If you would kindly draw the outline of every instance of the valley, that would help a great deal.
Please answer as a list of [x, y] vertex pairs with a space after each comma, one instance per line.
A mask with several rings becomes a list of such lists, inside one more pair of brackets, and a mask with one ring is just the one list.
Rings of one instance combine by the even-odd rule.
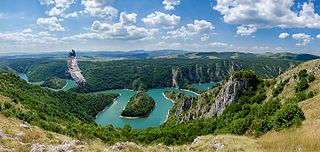
[[[162, 143], [169, 146], [169, 149], [181, 149], [190, 148], [196, 145], [201, 146], [194, 149], [208, 148], [203, 141], [215, 140], [225, 144], [232, 150], [232, 146], [226, 143], [229, 139], [238, 140], [246, 137], [224, 136], [225, 140], [220, 140], [222, 134], [231, 134], [258, 137], [258, 139], [245, 139], [241, 146], [249, 150], [250, 147], [242, 145], [248, 142], [254, 143], [253, 149], [269, 149], [263, 144], [269, 142], [263, 138], [265, 133], [298, 127], [305, 121], [305, 117], [296, 103], [312, 97], [320, 91], [314, 86], [319, 80], [317, 74], [311, 81], [311, 75], [318, 72], [317, 66], [317, 60], [313, 61], [299, 64], [302, 61], [276, 59], [279, 68], [295, 62], [297, 65], [288, 67], [289, 71], [296, 71], [289, 74], [285, 71], [273, 80], [268, 76], [260, 76], [253, 71], [235, 70], [233, 66], [226, 70], [229, 74], [213, 83], [209, 73], [205, 74], [195, 73], [195, 83], [190, 82], [193, 73], [183, 72], [179, 59], [175, 61], [170, 60], [169, 64], [180, 63], [171, 70], [167, 85], [156, 87], [148, 87], [148, 79], [141, 73], [132, 82], [132, 86], [124, 87], [111, 87], [112, 89], [101, 90], [99, 87], [88, 92], [86, 86], [80, 87], [66, 76], [54, 75], [66, 80], [66, 84], [59, 90], [40, 88], [38, 83], [29, 82], [28, 74], [19, 74], [21, 79], [26, 80], [26, 85], [18, 80], [17, 89], [21, 83], [39, 91], [43, 90], [54, 96], [58, 95], [57, 101], [64, 103], [75, 97], [75, 103], [82, 97], [95, 99], [94, 95], [102, 95], [109, 96], [107, 105], [100, 103], [99, 108], [91, 105], [92, 109], [88, 109], [88, 114], [78, 112], [69, 107], [73, 114], [68, 117], [62, 116], [55, 116], [54, 111], [49, 117], [40, 115], [39, 123], [35, 123], [24, 111], [25, 107], [37, 107], [41, 111], [45, 109], [39, 105], [29, 105], [23, 100], [35, 100], [23, 95], [24, 90], [16, 96], [3, 90], [1, 94], [15, 100], [7, 101], [11, 104], [6, 107], [6, 103], [0, 108], [5, 116], [15, 116], [47, 130], [78, 138], [93, 139], [98, 138], [104, 142], [111, 144], [116, 142], [131, 141], [140, 144], [152, 145], [147, 148], [143, 146], [131, 147], [136, 150], [147, 149], [152, 150], [155, 143]], [[125, 118], [120, 115], [127, 105], [130, 98], [134, 96], [139, 91], [143, 91], [155, 101], [155, 107], [146, 118], [132, 119]], [[15, 69], [27, 69], [25, 73], [35, 73], [34, 68], [44, 65], [41, 71], [58, 70], [65, 67], [50, 67], [47, 63], [37, 62], [29, 67], [20, 66], [13, 60], [5, 65], [13, 65], [20, 68], [9, 67]], [[299, 96], [285, 94], [291, 87], [295, 93], [298, 84], [306, 80], [302, 79], [308, 79], [308, 88], [299, 89]], [[5, 78], [6, 73], [3, 73], [4, 87], [13, 82], [7, 83], [7, 79], [17, 79], [10, 76]], [[190, 67], [194, 66], [199, 69], [198, 61], [188, 60]], [[288, 112], [297, 116], [293, 118], [289, 117], [285, 118], [280, 116]], [[63, 118], [56, 124], [52, 124], [51, 118]], [[130, 64], [135, 63], [144, 64], [139, 60], [128, 60]], [[113, 64], [123, 64], [124, 61], [107, 61]], [[90, 77], [87, 82], [88, 87], [94, 86]], [[87, 62], [85, 66], [91, 67], [95, 63]], [[65, 130], [57, 127], [58, 124], [66, 126]], [[271, 87], [279, 88], [276, 95]], [[303, 69], [307, 69], [307, 74], [300, 74]], [[54, 128], [48, 127], [45, 122], [51, 124]], [[83, 71], [84, 76], [88, 75], [86, 70]], [[126, 65], [121, 66], [115, 66], [114, 70]], [[106, 66], [96, 67], [101, 70]], [[294, 77], [291, 75], [296, 75], [294, 80], [288, 79]], [[263, 119], [255, 118], [264, 115]], [[84, 120], [80, 115], [87, 116]], [[114, 148], [110, 145], [104, 148]], [[264, 126], [268, 121], [269, 127]], [[91, 104], [96, 102], [90, 99]], [[269, 109], [266, 114], [264, 109]], [[305, 95], [301, 99], [300, 94]], [[208, 60], [205, 64], [212, 62]], [[269, 62], [274, 62], [272, 58]], [[288, 98], [283, 98], [284, 94]], [[280, 99], [271, 99], [275, 97]], [[99, 142], [100, 146], [104, 144]], [[58, 108], [57, 111], [63, 110]], [[284, 123], [282, 119], [286, 119]]]
[[320, 0], [0, 0], [0, 152], [239, 152], [320, 152]]

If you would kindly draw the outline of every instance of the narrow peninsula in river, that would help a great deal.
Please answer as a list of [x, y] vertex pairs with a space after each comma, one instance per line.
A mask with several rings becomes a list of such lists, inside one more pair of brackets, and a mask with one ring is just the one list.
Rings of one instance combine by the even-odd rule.
[[130, 100], [127, 105], [124, 109], [121, 114], [122, 117], [127, 118], [143, 118], [148, 117], [148, 115], [152, 112], [155, 107], [156, 104], [153, 98], [148, 95], [147, 93], [143, 92], [139, 92], [129, 99]]

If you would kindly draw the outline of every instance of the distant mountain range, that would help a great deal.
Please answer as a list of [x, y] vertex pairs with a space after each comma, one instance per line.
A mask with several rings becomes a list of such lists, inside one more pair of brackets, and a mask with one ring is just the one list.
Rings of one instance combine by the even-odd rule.
[[[316, 55], [301, 53], [303, 54], [298, 54], [286, 52], [280, 53], [273, 53], [269, 52], [265, 53], [255, 53], [233, 52], [194, 52], [182, 50], [157, 50], [153, 51], [137, 50], [132, 51], [77, 51], [78, 56], [87, 57], [97, 57], [114, 58], [137, 59], [142, 59], [165, 58], [171, 58], [194, 59], [247, 59], [260, 57], [263, 58], [288, 59], [305, 61], [320, 58], [320, 57]], [[57, 57], [65, 57], [68, 55], [68, 51], [64, 52], [49, 52], [34, 54], [26, 54], [18, 53], [10, 54], [8, 53], [4, 54], [0, 54], [0, 58], [12, 59], [19, 58], [34, 58]]]

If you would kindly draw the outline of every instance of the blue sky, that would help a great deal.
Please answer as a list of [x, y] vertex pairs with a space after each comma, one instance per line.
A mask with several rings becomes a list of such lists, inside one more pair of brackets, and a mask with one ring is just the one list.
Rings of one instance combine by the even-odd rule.
[[141, 50], [178, 49], [194, 51], [236, 51], [261, 53], [266, 52], [289, 52], [320, 54], [320, 0], [0, 0], [0, 53], [17, 52], [65, 51], [69, 49], [102, 51], [115, 50]]

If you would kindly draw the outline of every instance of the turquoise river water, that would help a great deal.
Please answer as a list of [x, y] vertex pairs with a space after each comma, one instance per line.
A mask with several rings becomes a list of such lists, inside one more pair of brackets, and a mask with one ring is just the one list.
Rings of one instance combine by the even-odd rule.
[[[108, 125], [112, 125], [115, 127], [124, 127], [124, 125], [129, 125], [133, 128], [137, 129], [141, 129], [149, 127], [156, 127], [160, 125], [166, 121], [169, 110], [172, 108], [173, 104], [170, 100], [166, 99], [163, 94], [166, 91], [173, 91], [182, 92], [194, 97], [198, 96], [195, 93], [184, 90], [177, 89], [173, 88], [164, 88], [160, 89], [151, 89], [147, 91], [148, 95], [149, 95], [155, 100], [156, 104], [155, 108], [150, 114], [147, 118], [131, 119], [121, 118], [120, 115], [122, 111], [127, 104], [129, 100], [135, 93], [134, 91], [130, 90], [121, 89], [117, 90], [109, 90], [97, 92], [93, 93], [98, 94], [114, 93], [120, 95], [111, 106], [107, 107], [96, 116], [95, 122], [100, 125], [104, 126]], [[68, 90], [78, 85], [72, 80], [67, 80], [67, 85], [60, 90]], [[197, 88], [206, 91], [213, 83], [209, 83], [207, 84], [192, 84]], [[20, 78], [28, 82], [28, 78], [26, 74], [19, 74]]]

